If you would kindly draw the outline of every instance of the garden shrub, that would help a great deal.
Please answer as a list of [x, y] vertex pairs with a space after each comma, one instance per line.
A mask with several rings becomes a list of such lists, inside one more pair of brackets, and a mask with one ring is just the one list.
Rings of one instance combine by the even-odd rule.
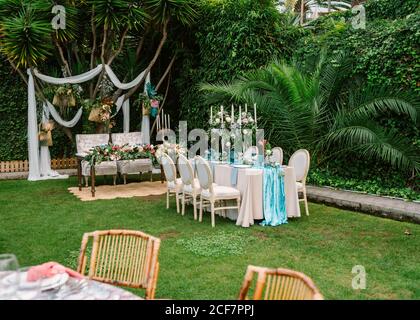
[[19, 160], [23, 160], [27, 159], [27, 101], [26, 86], [19, 76], [13, 72], [6, 60], [5, 62], [0, 55], [0, 135], [1, 139], [0, 146], [0, 161]]
[[265, 65], [274, 58], [291, 56], [296, 40], [306, 31], [282, 22], [282, 17], [271, 1], [233, 0], [221, 0], [219, 1], [200, 1], [201, 18], [192, 32], [192, 43], [189, 48], [190, 52], [185, 58], [176, 84], [180, 98], [180, 119], [188, 121], [189, 128], [203, 128], [207, 123], [209, 107], [203, 104], [203, 99], [197, 88], [200, 83], [207, 82], [229, 81], [241, 75], [245, 72]]

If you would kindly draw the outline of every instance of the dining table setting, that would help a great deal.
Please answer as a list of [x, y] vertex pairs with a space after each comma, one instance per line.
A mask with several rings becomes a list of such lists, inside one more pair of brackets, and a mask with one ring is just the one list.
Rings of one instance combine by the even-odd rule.
[[0, 256], [0, 300], [141, 300], [142, 298], [130, 292], [115, 286], [93, 280], [83, 276], [75, 271], [56, 262], [49, 262], [35, 266], [20, 268], [16, 257], [12, 254], [4, 254]]
[[[238, 226], [249, 227], [259, 221], [260, 225], [267, 226], [276, 226], [287, 223], [289, 218], [297, 218], [301, 216], [298, 195], [298, 191], [296, 185], [296, 177], [294, 167], [273, 162], [263, 161], [228, 161], [212, 160], [209, 156], [208, 162], [212, 171], [214, 183], [221, 186], [233, 187], [239, 190], [241, 194], [241, 203], [239, 212], [234, 209], [225, 210], [221, 215], [235, 221]], [[194, 168], [194, 158], [190, 162]]]

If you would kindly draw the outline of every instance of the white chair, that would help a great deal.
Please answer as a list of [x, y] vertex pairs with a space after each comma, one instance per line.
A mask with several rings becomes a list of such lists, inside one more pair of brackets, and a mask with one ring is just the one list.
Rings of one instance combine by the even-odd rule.
[[258, 147], [256, 146], [252, 146], [248, 148], [244, 153], [243, 157], [246, 158], [250, 158], [254, 155], [253, 154], [257, 155], [259, 154]]
[[278, 164], [282, 165], [283, 159], [283, 152], [282, 148], [278, 147], [274, 147], [276, 148], [272, 148], [272, 155], [270, 156], [270, 160], [271, 162], [280, 163]]
[[185, 213], [185, 200], [192, 200], [194, 211], [194, 220], [197, 220], [197, 207], [198, 203], [197, 201], [199, 196], [201, 192], [200, 184], [198, 179], [194, 178], [194, 171], [190, 162], [185, 156], [179, 154], [178, 161], [178, 168], [182, 181], [183, 185], [182, 190], [182, 215], [186, 214]]
[[181, 178], [176, 178], [176, 168], [174, 163], [172, 159], [165, 153], [161, 158], [161, 162], [165, 175], [167, 182], [167, 209], [169, 209], [169, 200], [170, 194], [175, 194], [176, 200], [177, 213], [181, 212], [180, 211], [179, 204], [179, 197], [182, 192], [183, 183]]
[[[240, 204], [241, 198], [240, 191], [234, 188], [225, 186], [220, 186], [214, 183], [213, 182], [212, 172], [208, 163], [205, 159], [199, 156], [196, 156], [196, 165], [197, 173], [201, 189], [202, 189], [200, 197], [200, 210], [199, 221], [202, 222], [203, 208], [206, 202], [210, 205], [211, 215], [211, 219], [212, 227], [215, 227], [215, 211], [218, 210], [237, 209], [239, 213], [240, 208]], [[216, 201], [224, 201], [226, 200], [236, 200], [237, 204], [236, 206], [223, 206], [215, 207]]]
[[303, 199], [299, 199], [299, 201], [304, 201], [305, 207], [306, 215], [309, 215], [308, 205], [306, 191], [306, 180], [310, 165], [310, 155], [308, 151], [304, 149], [300, 149], [295, 152], [291, 157], [288, 164], [290, 167], [294, 167], [295, 172], [296, 176], [296, 183], [298, 191], [303, 193]]

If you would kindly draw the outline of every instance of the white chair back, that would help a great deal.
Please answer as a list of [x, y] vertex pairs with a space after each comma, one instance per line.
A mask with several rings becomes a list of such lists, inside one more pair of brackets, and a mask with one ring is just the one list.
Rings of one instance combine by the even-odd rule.
[[112, 140], [113, 144], [119, 145], [121, 146], [126, 144], [131, 145], [140, 145], [143, 143], [142, 134], [141, 132], [131, 132], [129, 133], [116, 133], [112, 134]]
[[205, 159], [200, 156], [196, 156], [195, 159], [195, 164], [199, 181], [200, 185], [200, 187], [204, 190], [209, 190], [210, 193], [213, 193], [213, 179], [211, 170], [209, 164]]
[[258, 149], [258, 147], [256, 146], [252, 146], [250, 147], [246, 150], [244, 154], [244, 158], [249, 158], [253, 156], [253, 154], [257, 155], [259, 154]]
[[270, 156], [270, 160], [273, 162], [280, 163], [278, 164], [282, 165], [283, 159], [283, 152], [282, 148], [278, 147], [276, 147], [272, 149], [272, 155]]
[[178, 158], [178, 168], [183, 184], [186, 186], [193, 184], [194, 178], [194, 172], [190, 162], [189, 161], [186, 157], [180, 154]]
[[289, 161], [289, 166], [294, 167], [296, 176], [296, 181], [305, 181], [309, 170], [310, 164], [310, 155], [308, 151], [304, 149], [300, 149], [295, 152], [291, 157]]
[[175, 182], [176, 178], [176, 168], [174, 163], [172, 159], [166, 154], [164, 154], [161, 158], [161, 164], [162, 164], [166, 179], [168, 183]]
[[97, 146], [105, 144], [108, 144], [109, 139], [109, 135], [107, 134], [79, 134], [77, 135], [76, 136], [76, 141], [77, 153], [83, 154], [85, 153], [89, 153], [91, 149], [92, 149]]

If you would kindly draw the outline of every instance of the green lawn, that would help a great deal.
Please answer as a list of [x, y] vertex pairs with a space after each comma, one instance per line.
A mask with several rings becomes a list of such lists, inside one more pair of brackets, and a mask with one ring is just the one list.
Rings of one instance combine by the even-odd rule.
[[[76, 179], [37, 182], [17, 181], [0, 181], [0, 253], [11, 252], [17, 255], [21, 265], [33, 265], [53, 260], [74, 268], [83, 233], [94, 230], [122, 228], [140, 230], [161, 238], [162, 244], [159, 258], [161, 267], [157, 290], [157, 298], [187, 299], [236, 299], [247, 265], [252, 264], [271, 267], [284, 267], [301, 271], [310, 276], [327, 299], [420, 299], [420, 225], [398, 222], [338, 209], [318, 204], [310, 204], [310, 216], [291, 221], [286, 225], [275, 227], [254, 226], [246, 229], [238, 227], [232, 221], [216, 218], [216, 228], [211, 228], [209, 216], [205, 216], [203, 223], [193, 221], [191, 208], [182, 216], [177, 214], [172, 201], [170, 210], [166, 210], [164, 197], [105, 200], [90, 202], [81, 202], [67, 191], [68, 187], [76, 185]], [[351, 288], [352, 275], [351, 270], [354, 265], [363, 265], [367, 272], [367, 289], [356, 291]], [[407, 229], [412, 235], [404, 235]]]

